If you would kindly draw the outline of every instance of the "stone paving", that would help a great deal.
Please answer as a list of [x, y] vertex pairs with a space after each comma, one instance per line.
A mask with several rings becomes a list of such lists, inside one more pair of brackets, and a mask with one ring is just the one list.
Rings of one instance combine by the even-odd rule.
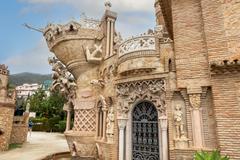
[[21, 148], [12, 149], [12, 150], [4, 152], [0, 152], [0, 160], [40, 160], [48, 155], [60, 152], [64, 152], [69, 151], [67, 143], [63, 134], [57, 133], [34, 132], [33, 131], [31, 136], [32, 137], [28, 136], [28, 141], [24, 144], [23, 144]]

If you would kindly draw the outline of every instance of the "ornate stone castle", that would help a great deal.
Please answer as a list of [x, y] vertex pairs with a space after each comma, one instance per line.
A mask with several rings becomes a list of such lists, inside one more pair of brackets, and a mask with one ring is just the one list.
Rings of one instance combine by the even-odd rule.
[[[107, 2], [105, 12], [101, 20], [96, 20], [84, 18], [79, 21], [72, 21], [66, 24], [49, 24], [43, 31], [45, 37], [50, 50], [55, 54], [57, 58], [50, 59], [50, 63], [53, 67], [53, 89], [59, 88], [68, 100], [64, 107], [67, 112], [68, 121], [65, 134], [72, 154], [84, 158], [108, 160], [129, 160], [133, 159], [140, 160], [182, 160], [191, 159], [194, 152], [198, 150], [209, 150], [220, 149], [223, 154], [228, 154], [232, 159], [240, 159], [240, 63], [239, 31], [240, 25], [239, 17], [240, 5], [237, 1], [201, 0], [156, 0], [155, 5], [157, 23], [155, 29], [141, 35], [124, 40], [115, 28], [115, 22], [117, 18], [117, 14], [111, 10], [111, 4]], [[71, 112], [74, 112], [74, 127], [70, 127]]]

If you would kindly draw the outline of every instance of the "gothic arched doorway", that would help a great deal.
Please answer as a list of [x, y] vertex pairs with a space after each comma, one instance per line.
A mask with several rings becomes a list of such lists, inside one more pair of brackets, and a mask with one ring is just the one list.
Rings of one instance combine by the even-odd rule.
[[155, 107], [152, 103], [147, 101], [145, 101], [138, 103], [134, 108], [132, 114], [132, 159], [135, 160], [159, 160], [159, 152], [158, 121], [158, 115], [157, 111]]

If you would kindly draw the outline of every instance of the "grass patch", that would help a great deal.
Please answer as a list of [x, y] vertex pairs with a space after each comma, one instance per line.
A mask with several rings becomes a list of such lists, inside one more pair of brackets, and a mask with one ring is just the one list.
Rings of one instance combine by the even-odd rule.
[[9, 150], [16, 149], [17, 148], [21, 148], [22, 146], [22, 144], [14, 143], [15, 144], [10, 144], [9, 146]]

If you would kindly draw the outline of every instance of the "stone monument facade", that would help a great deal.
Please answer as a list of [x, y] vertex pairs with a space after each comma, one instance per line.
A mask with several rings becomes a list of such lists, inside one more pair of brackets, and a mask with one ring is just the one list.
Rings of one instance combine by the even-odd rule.
[[[109, 160], [129, 160], [133, 159], [146, 160], [181, 160], [192, 159], [193, 153], [198, 150], [210, 151], [219, 148], [223, 154], [227, 154], [234, 160], [240, 159], [240, 138], [237, 134], [240, 130], [240, 76], [239, 33], [238, 29], [240, 25], [238, 20], [240, 8], [239, 3], [234, 1], [200, 0], [171, 1], [165, 0], [156, 0], [155, 4], [156, 14], [156, 28], [140, 35], [123, 40], [114, 25], [117, 19], [117, 14], [111, 10], [111, 3], [105, 2], [105, 12], [101, 20], [83, 18], [79, 21], [71, 21], [66, 24], [50, 24], [42, 31], [49, 48], [57, 56], [49, 62], [53, 67], [54, 87], [59, 88], [68, 100], [64, 107], [68, 114], [68, 123], [65, 134], [70, 149], [73, 154], [81, 158]], [[71, 112], [74, 112], [74, 127], [70, 127]]]

